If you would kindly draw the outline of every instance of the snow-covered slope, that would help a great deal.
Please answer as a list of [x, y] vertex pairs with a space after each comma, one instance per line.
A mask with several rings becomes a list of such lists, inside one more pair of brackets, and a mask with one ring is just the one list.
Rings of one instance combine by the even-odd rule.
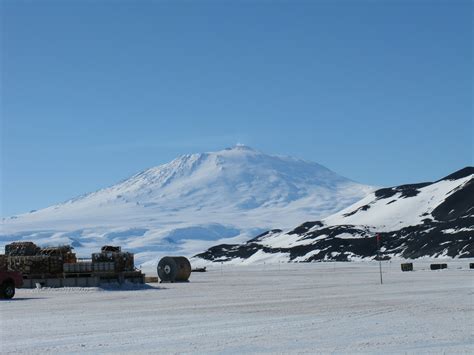
[[293, 158], [267, 155], [242, 145], [222, 151], [182, 156], [167, 164], [149, 169], [113, 186], [34, 212], [2, 219], [0, 246], [14, 240], [32, 240], [42, 245], [49, 244], [72, 243], [78, 253], [86, 254], [104, 244], [117, 244], [137, 253], [138, 262], [153, 260], [166, 253], [191, 255], [219, 242], [242, 242], [270, 228], [288, 228], [309, 219], [325, 217], [348, 206], [373, 191], [371, 187], [353, 182], [318, 164]]
[[196, 257], [208, 261], [222, 261], [238, 263], [247, 263], [269, 261], [357, 260], [375, 258], [377, 250], [375, 235], [380, 234], [382, 242], [382, 254], [383, 258], [454, 257], [474, 257], [474, 167], [467, 167], [436, 182], [401, 186], [377, 190], [351, 206], [320, 221], [304, 223], [292, 231], [271, 230], [241, 245], [217, 245]]

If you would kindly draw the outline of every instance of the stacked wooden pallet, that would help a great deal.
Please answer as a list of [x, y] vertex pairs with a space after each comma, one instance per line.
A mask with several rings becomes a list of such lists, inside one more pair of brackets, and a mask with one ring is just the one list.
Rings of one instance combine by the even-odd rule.
[[61, 257], [64, 263], [74, 263], [77, 261], [76, 254], [72, 252], [72, 247], [68, 245], [62, 245], [64, 246], [52, 247], [42, 248], [38, 251], [37, 255], [44, 255], [57, 257]]
[[59, 274], [63, 272], [63, 266], [64, 262], [76, 262], [76, 256], [72, 251], [72, 247], [66, 246], [40, 248], [31, 242], [14, 242], [5, 246], [6, 256], [6, 264], [8, 270], [19, 271], [23, 273], [23, 275], [27, 277], [31, 275], [42, 275], [46, 274], [53, 275]]
[[6, 255], [17, 256], [30, 256], [37, 255], [40, 250], [40, 249], [37, 245], [32, 242], [12, 242], [14, 243], [7, 244], [5, 247], [5, 253]]
[[32, 256], [8, 256], [8, 270], [20, 271], [22, 274], [27, 275], [34, 274], [32, 275], [47, 274], [57, 274], [62, 272], [62, 259], [59, 257], [53, 257], [41, 255], [36, 255]]
[[119, 272], [126, 271], [134, 271], [134, 254], [127, 252], [103, 251], [99, 253], [92, 253], [92, 263], [98, 263], [109, 262], [114, 264], [115, 271]]

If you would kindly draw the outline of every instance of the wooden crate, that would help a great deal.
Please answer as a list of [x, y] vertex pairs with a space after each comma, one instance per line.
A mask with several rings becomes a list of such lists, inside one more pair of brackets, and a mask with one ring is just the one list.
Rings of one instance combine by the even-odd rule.
[[153, 277], [145, 276], [144, 281], [146, 283], [158, 283], [158, 277], [154, 277], [153, 275]]

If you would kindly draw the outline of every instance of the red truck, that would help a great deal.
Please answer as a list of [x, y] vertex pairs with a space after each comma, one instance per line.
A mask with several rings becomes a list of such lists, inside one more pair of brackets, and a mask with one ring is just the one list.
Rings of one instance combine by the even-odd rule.
[[21, 273], [16, 271], [6, 271], [0, 270], [0, 299], [10, 299], [14, 297], [15, 293], [15, 288], [20, 288], [23, 284], [23, 278]]

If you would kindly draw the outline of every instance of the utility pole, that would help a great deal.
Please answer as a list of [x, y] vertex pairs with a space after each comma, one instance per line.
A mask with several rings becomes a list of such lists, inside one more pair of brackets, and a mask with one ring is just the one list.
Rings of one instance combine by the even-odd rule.
[[380, 283], [383, 284], [382, 273], [381, 259], [380, 254], [380, 249], [381, 239], [380, 234], [378, 234], [376, 235], [377, 247], [377, 257], [379, 261], [379, 267], [380, 279]]

